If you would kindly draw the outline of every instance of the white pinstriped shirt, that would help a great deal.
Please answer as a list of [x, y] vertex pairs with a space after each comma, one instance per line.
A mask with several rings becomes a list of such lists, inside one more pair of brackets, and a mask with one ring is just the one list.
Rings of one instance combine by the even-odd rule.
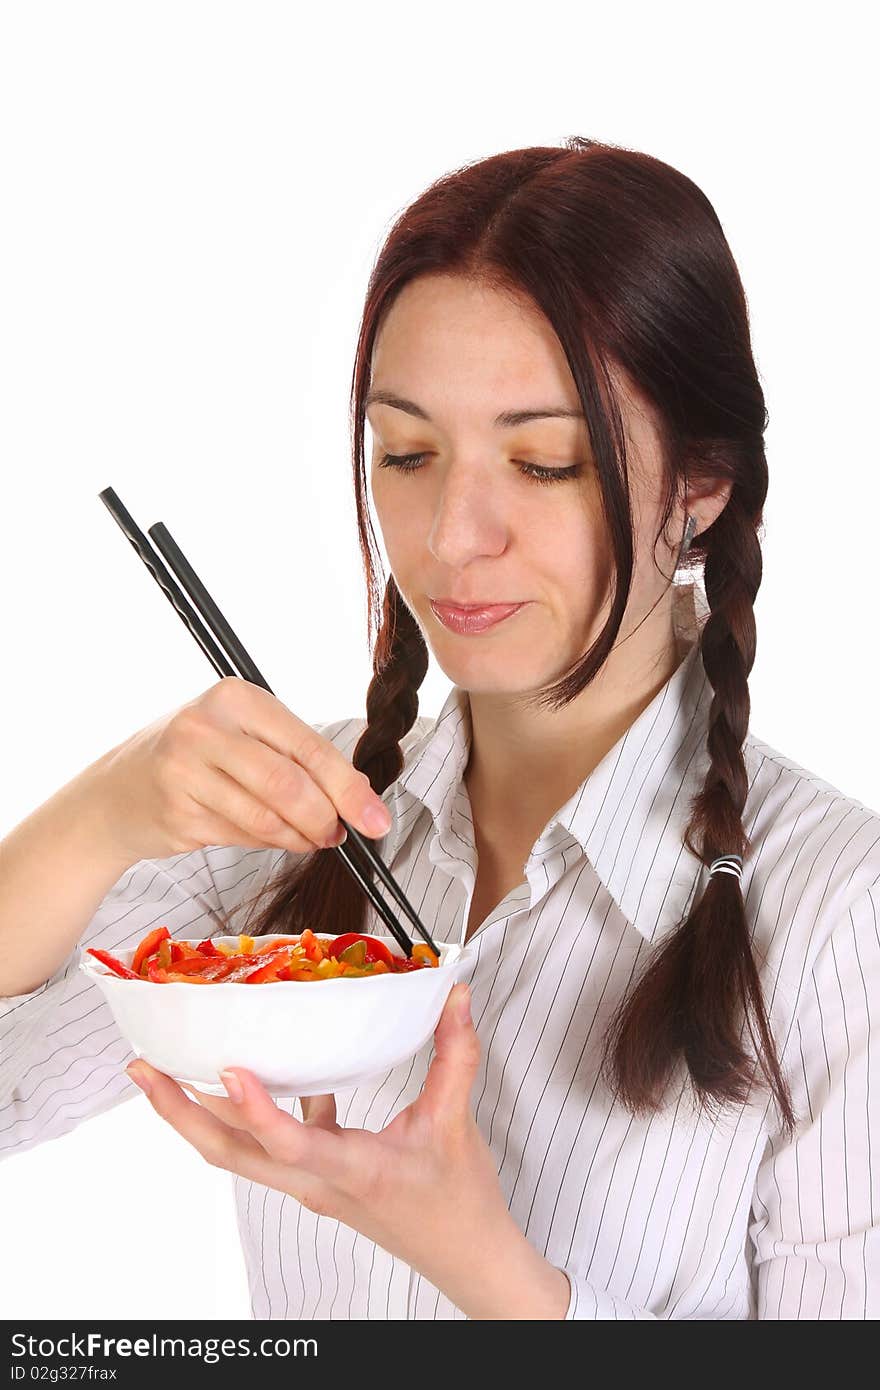
[[[694, 644], [666, 684], [543, 831], [524, 866], [524, 878], [475, 931], [469, 980], [482, 1057], [471, 1098], [477, 1122], [496, 1159], [502, 1189], [521, 1231], [571, 1282], [568, 1319], [872, 1319], [880, 1316], [880, 1051], [880, 816], [748, 734], [744, 749], [750, 788], [743, 822], [755, 848], [744, 864], [742, 889], [775, 1037], [792, 1090], [799, 1126], [787, 1143], [766, 1095], [713, 1121], [697, 1112], [682, 1074], [661, 1113], [638, 1120], [612, 1100], [597, 1077], [601, 1036], [635, 972], [704, 886], [707, 872], [682, 843], [689, 802], [707, 771], [706, 721], [712, 694]], [[402, 1262], [347, 1226], [303, 1208], [292, 1197], [234, 1176], [236, 1210], [256, 1319], [452, 1319], [466, 1316], [443, 1293]], [[139, 1093], [121, 1070], [133, 1055], [97, 990], [76, 971], [76, 950], [49, 981], [29, 994], [0, 1000], [0, 1154], [26, 1150]], [[405, 738], [403, 773], [384, 795], [394, 823], [378, 847], [437, 940], [462, 940], [475, 878], [476, 855], [469, 799], [462, 779], [470, 746], [467, 695], [453, 686], [438, 718], [421, 717]], [[114, 950], [134, 945], [152, 925], [165, 921], [173, 934], [201, 938], [219, 930], [218, 912], [234, 910], [291, 857], [279, 850], [213, 847], [163, 861], [139, 861], [110, 889], [80, 941]], [[337, 1093], [339, 1123], [378, 1131], [420, 1093], [433, 1050], [430, 1042], [411, 1060], [367, 1084]], [[365, 720], [353, 719], [316, 727], [350, 756]], [[371, 907], [366, 930], [388, 935]], [[300, 1115], [298, 1100], [276, 1102]]]

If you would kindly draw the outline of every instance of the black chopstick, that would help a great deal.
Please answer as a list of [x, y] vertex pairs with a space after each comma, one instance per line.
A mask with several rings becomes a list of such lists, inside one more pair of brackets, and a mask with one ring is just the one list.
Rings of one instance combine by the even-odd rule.
[[[159, 522], [148, 528], [148, 533], [175, 575], [243, 678], [271, 692], [270, 687], [165, 525]], [[346, 821], [342, 820], [348, 834], [435, 953], [437, 948], [401, 889], [371, 843]], [[339, 847], [353, 876], [365, 888], [366, 881], [354, 857], [350, 857], [350, 848], [346, 844]], [[397, 938], [407, 955], [411, 955], [411, 943], [401, 925], [402, 936]], [[387, 916], [382, 919], [390, 926]]]
[[236, 674], [230, 667], [223, 651], [219, 648], [190, 605], [146, 537], [137, 525], [112, 488], [108, 487], [101, 492], [99, 496], [167, 597], [220, 676]]
[[[148, 539], [140, 530], [112, 488], [106, 488], [99, 496], [212, 663], [219, 676], [238, 675], [274, 694], [164, 525], [158, 522], [150, 529], [150, 534], [189, 595], [198, 613], [190, 605]], [[439, 949], [372, 844], [347, 822], [341, 819], [347, 834], [379, 876], [434, 953], [440, 955]], [[412, 956], [412, 942], [402, 924], [394, 917], [375, 885], [362, 870], [347, 842], [334, 848], [408, 957]]]
[[212, 631], [221, 643], [228, 657], [235, 665], [241, 677], [268, 690], [269, 686], [249, 655], [163, 523], [159, 522], [148, 528], [148, 534]]

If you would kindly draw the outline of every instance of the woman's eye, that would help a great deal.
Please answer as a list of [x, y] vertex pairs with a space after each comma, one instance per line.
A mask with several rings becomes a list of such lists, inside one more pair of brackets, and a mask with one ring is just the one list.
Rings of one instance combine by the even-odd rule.
[[385, 452], [381, 457], [378, 467], [393, 467], [405, 472], [414, 472], [425, 457], [424, 453], [401, 455], [395, 455]]
[[[518, 465], [522, 474], [541, 483], [550, 483], [578, 476], [582, 470], [582, 464], [575, 464], [560, 468], [548, 468], [530, 463], [518, 461]], [[425, 452], [411, 454], [395, 455], [384, 452], [377, 466], [395, 468], [403, 472], [411, 473], [417, 471], [427, 456]]]

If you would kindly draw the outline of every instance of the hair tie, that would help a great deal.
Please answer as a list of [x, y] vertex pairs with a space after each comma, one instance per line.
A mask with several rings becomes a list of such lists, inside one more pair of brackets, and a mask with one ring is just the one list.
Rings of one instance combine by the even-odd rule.
[[717, 857], [712, 863], [709, 870], [710, 877], [716, 873], [726, 873], [734, 875], [741, 881], [742, 875], [742, 857], [736, 853]]

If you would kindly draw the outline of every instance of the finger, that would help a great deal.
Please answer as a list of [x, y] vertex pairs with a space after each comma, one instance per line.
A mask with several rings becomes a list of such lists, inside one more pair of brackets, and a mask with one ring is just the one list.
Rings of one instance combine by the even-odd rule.
[[304, 1123], [337, 1132], [342, 1132], [337, 1122], [337, 1115], [335, 1097], [332, 1093], [300, 1097], [300, 1103], [302, 1108]]
[[[204, 844], [234, 845], [249, 848], [266, 849], [266, 839], [249, 835], [243, 828], [199, 803], [195, 803], [204, 819], [200, 820], [198, 832], [199, 843]], [[282, 848], [290, 848], [294, 853], [293, 846], [286, 845]]]
[[[253, 795], [223, 769], [204, 762], [199, 771], [198, 784], [187, 789], [190, 800], [202, 811], [203, 821], [199, 831], [206, 836], [213, 831], [214, 818], [221, 819], [241, 828], [241, 832], [263, 846], [267, 844], [277, 845], [294, 853], [310, 853], [324, 846], [311, 840], [293, 820], [293, 814], [289, 806], [286, 819], [263, 800]], [[335, 827], [338, 820], [333, 812], [327, 819]]]
[[[238, 1174], [250, 1180], [286, 1193], [317, 1214], [335, 1215], [333, 1196], [322, 1176], [298, 1170], [292, 1165], [272, 1159], [258, 1140], [250, 1133], [227, 1125], [184, 1097], [182, 1088], [166, 1074], [139, 1059], [127, 1069], [133, 1077], [139, 1071], [149, 1084], [148, 1098], [154, 1110], [213, 1166]], [[212, 1102], [223, 1098], [209, 1097]]]
[[178, 1083], [182, 1089], [191, 1094], [197, 1102], [230, 1127], [248, 1131], [248, 1126], [239, 1106], [225, 1095], [216, 1095], [202, 1091], [186, 1083]]
[[[177, 1083], [201, 1104], [225, 1123], [235, 1128], [250, 1130], [240, 1105], [232, 1100], [226, 1095], [217, 1095], [199, 1090], [190, 1083]], [[335, 1095], [330, 1094], [315, 1096], [299, 1097], [303, 1112], [304, 1123], [330, 1130], [341, 1132], [341, 1127], [337, 1124]]]
[[466, 984], [458, 983], [450, 992], [434, 1034], [434, 1053], [421, 1094], [415, 1105], [438, 1119], [453, 1122], [463, 1122], [471, 1120], [470, 1095], [480, 1061], [480, 1045], [470, 1014], [470, 992]]
[[[285, 817], [291, 813], [291, 790], [298, 812], [302, 805], [302, 821], [297, 813], [296, 823], [307, 836], [336, 828], [336, 816], [342, 816], [368, 837], [385, 834], [391, 821], [383, 802], [372, 789], [368, 778], [328, 739], [292, 713], [277, 698], [253, 685], [242, 691], [240, 684], [224, 693], [238, 702], [235, 711], [238, 727], [216, 728], [214, 745], [222, 755], [215, 762], [257, 797]], [[381, 828], [365, 819], [364, 812], [372, 806], [384, 817]]]
[[322, 1176], [330, 1184], [344, 1179], [350, 1168], [346, 1153], [345, 1130], [333, 1132], [319, 1126], [310, 1125], [279, 1109], [253, 1073], [243, 1068], [228, 1068], [220, 1075], [225, 1084], [228, 1076], [237, 1081], [241, 1099], [236, 1101], [249, 1131], [270, 1157], [281, 1163], [292, 1165], [306, 1172]]
[[[240, 731], [212, 726], [204, 737], [203, 756], [214, 772], [224, 777], [228, 783], [226, 795], [239, 801], [249, 818], [244, 826], [253, 833], [258, 829], [274, 834], [285, 828], [294, 830], [313, 847], [324, 847], [338, 827], [338, 815], [336, 807], [310, 773], [290, 757], [282, 757], [276, 750], [260, 740]], [[356, 775], [350, 764], [346, 763], [350, 775]]]
[[126, 1069], [134, 1080], [140, 1074], [149, 1086], [147, 1097], [154, 1110], [213, 1166], [237, 1173], [259, 1183], [271, 1185], [273, 1176], [277, 1176], [277, 1165], [253, 1135], [227, 1125], [200, 1105], [188, 1099], [171, 1077], [140, 1059]]

